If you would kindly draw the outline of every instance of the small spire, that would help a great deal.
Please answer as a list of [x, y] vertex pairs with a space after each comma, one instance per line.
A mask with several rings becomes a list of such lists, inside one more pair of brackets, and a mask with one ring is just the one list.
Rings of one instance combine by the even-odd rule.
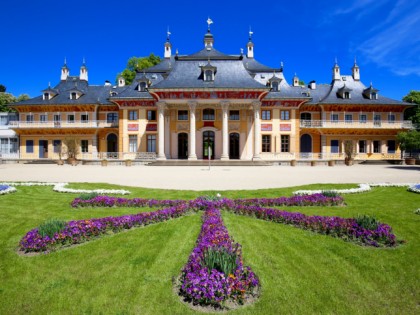
[[82, 61], [82, 65], [85, 66], [86, 64], [85, 57], [83, 57]]
[[357, 65], [356, 55], [354, 58], [354, 66], [358, 66]]
[[335, 59], [335, 66], [338, 66], [338, 61], [336, 56]]
[[169, 42], [170, 41], [170, 37], [171, 33], [169, 30], [169, 25], [167, 28], [167, 41]]
[[178, 55], [178, 49], [176, 49], [176, 55]]
[[64, 66], [67, 66], [67, 61], [65, 56], [64, 59]]
[[253, 32], [251, 28], [251, 26], [249, 26], [249, 41], [252, 41], [252, 38]]
[[48, 83], [48, 87], [50, 88], [51, 87], [51, 83], [49, 81]]
[[243, 48], [240, 48], [240, 54], [243, 55]]
[[210, 18], [209, 16], [207, 20], [208, 27], [208, 31], [210, 34], [210, 25], [214, 23], [213, 22]]

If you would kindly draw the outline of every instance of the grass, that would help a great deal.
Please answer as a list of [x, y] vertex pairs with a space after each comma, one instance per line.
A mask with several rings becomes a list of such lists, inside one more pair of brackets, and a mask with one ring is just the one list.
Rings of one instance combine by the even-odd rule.
[[[77, 195], [54, 193], [52, 187], [18, 187], [17, 193], [0, 196], [0, 302], [0, 314], [194, 314], [172, 291], [172, 277], [177, 276], [193, 248], [200, 229], [200, 215], [193, 215], [121, 233], [46, 255], [23, 257], [16, 254], [17, 244], [26, 232], [51, 218], [70, 220], [149, 211], [150, 209], [121, 208], [71, 209], [70, 202]], [[408, 241], [404, 245], [391, 249], [379, 249], [363, 247], [337, 239], [279, 224], [223, 213], [223, 218], [231, 236], [242, 245], [245, 263], [251, 266], [262, 282], [262, 295], [256, 304], [231, 312], [238, 314], [418, 314], [420, 251], [419, 239], [420, 217], [413, 213], [420, 201], [419, 195], [407, 192], [405, 188], [375, 188], [370, 192], [354, 195], [345, 195], [346, 207], [291, 207], [286, 210], [312, 214], [354, 217], [360, 214], [373, 215], [380, 221], [392, 226], [397, 237]], [[203, 192], [147, 189], [100, 184], [71, 184], [72, 188], [122, 188], [132, 191], [131, 197], [166, 199], [184, 199], [218, 193], [209, 191]], [[331, 189], [337, 185], [310, 185], [295, 188], [221, 192], [223, 196], [234, 198], [271, 197], [287, 195], [298, 189]], [[340, 185], [340, 189], [356, 185]]]

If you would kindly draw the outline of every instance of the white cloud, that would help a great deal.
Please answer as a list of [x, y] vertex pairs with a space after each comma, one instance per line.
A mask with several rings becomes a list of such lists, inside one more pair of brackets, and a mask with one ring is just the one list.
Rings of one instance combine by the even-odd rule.
[[383, 22], [369, 30], [370, 38], [361, 43], [358, 49], [361, 53], [363, 57], [379, 66], [388, 68], [397, 75], [407, 75], [414, 74], [420, 76], [420, 5], [405, 5], [407, 1], [401, 0], [396, 3], [393, 9], [384, 20]]

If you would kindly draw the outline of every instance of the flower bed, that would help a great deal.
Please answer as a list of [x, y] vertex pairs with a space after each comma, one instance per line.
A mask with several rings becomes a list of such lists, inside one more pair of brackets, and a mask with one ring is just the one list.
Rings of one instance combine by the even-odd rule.
[[[371, 187], [408, 187], [415, 186], [415, 184], [409, 183], [371, 183], [367, 184], [358, 184], [359, 188], [343, 189], [330, 189], [329, 191], [335, 192], [339, 194], [349, 194], [366, 192], [371, 190]], [[295, 195], [307, 195], [320, 193], [324, 192], [321, 190], [299, 190], [292, 193]], [[407, 189], [411, 191], [413, 190]]]
[[[203, 214], [203, 224], [195, 247], [181, 273], [179, 293], [188, 301], [194, 304], [205, 305], [209, 305], [217, 307], [224, 307], [227, 301], [239, 303], [243, 303], [249, 294], [253, 294], [259, 284], [259, 280], [249, 267], [244, 267], [242, 261], [242, 257], [240, 245], [234, 242], [230, 237], [226, 228], [223, 223], [219, 210], [210, 205]], [[210, 251], [217, 251], [236, 256], [236, 266], [234, 266], [232, 273], [226, 274], [220, 270], [207, 268], [205, 257]]]
[[15, 188], [8, 185], [0, 185], [0, 195], [1, 195], [10, 194], [8, 193], [16, 192], [16, 189]]
[[259, 206], [239, 206], [225, 209], [240, 215], [246, 215], [255, 217], [259, 219], [286, 224], [290, 224], [296, 227], [352, 241], [357, 243], [376, 247], [385, 246], [389, 247], [396, 246], [398, 243], [395, 236], [392, 232], [391, 227], [385, 224], [379, 224], [377, 228], [373, 230], [366, 229], [358, 225], [355, 218], [346, 218], [323, 216], [309, 216], [301, 213], [284, 211], [270, 208], [263, 208]]
[[37, 228], [30, 231], [22, 238], [19, 245], [21, 250], [25, 252], [36, 252], [47, 251], [69, 245], [77, 244], [91, 240], [91, 239], [107, 233], [111, 231], [116, 232], [126, 229], [165, 221], [170, 219], [179, 217], [184, 215], [190, 210], [186, 204], [181, 204], [176, 206], [156, 211], [116, 217], [110, 217], [95, 219], [72, 221], [67, 223], [63, 230], [51, 237], [47, 236], [41, 236]]
[[416, 193], [420, 193], [420, 184], [415, 184], [417, 185], [413, 185], [408, 188], [408, 191]]
[[268, 198], [242, 199], [238, 199], [234, 200], [236, 205], [249, 205], [272, 206], [334, 206], [343, 205], [345, 200], [340, 196], [336, 196], [332, 197], [326, 196], [322, 192], [306, 195], [298, 195], [290, 197]]
[[187, 202], [180, 200], [159, 200], [153, 199], [133, 198], [133, 199], [104, 196], [100, 195], [88, 200], [84, 200], [80, 198], [76, 198], [72, 201], [71, 206], [75, 208], [80, 207], [147, 207], [170, 206], [174, 206], [182, 204]]

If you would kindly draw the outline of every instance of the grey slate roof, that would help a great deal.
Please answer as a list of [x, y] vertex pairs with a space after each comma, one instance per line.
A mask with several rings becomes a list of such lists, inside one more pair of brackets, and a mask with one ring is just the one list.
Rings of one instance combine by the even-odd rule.
[[[19, 102], [11, 104], [15, 106], [26, 105], [45, 105], [52, 104], [50, 105], [63, 104], [113, 104], [108, 100], [112, 86], [102, 86], [88, 85], [88, 82], [78, 79], [80, 77], [70, 76], [64, 81], [59, 81], [61, 82], [52, 89], [55, 90], [59, 93], [50, 100], [43, 100], [42, 95], [31, 99]], [[70, 99], [70, 92], [77, 90], [83, 93], [83, 94], [79, 99], [75, 100]]]
[[214, 81], [209, 82], [203, 81], [201, 67], [206, 64], [206, 58], [197, 60], [178, 60], [166, 79], [151, 87], [151, 89], [191, 88], [231, 88], [254, 89], [267, 89], [267, 87], [254, 80], [246, 70], [240, 60], [226, 60], [210, 59], [212, 66], [217, 68]]

